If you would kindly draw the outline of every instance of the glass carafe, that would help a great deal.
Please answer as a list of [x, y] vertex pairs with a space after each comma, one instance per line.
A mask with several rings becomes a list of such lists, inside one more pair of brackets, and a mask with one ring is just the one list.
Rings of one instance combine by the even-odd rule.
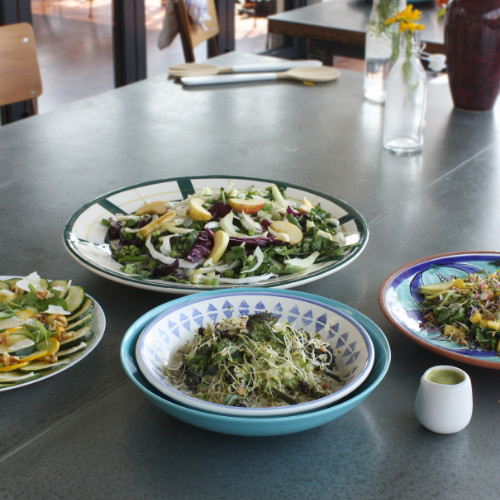
[[426, 74], [419, 57], [420, 42], [415, 34], [403, 33], [400, 37], [400, 46], [398, 58], [390, 72], [387, 81], [387, 94], [384, 113], [383, 143], [385, 148], [397, 154], [404, 155], [414, 154], [422, 151], [425, 120], [426, 99], [427, 91]]
[[371, 12], [366, 29], [365, 46], [364, 93], [364, 97], [368, 100], [379, 103], [384, 103], [386, 94], [386, 81], [391, 67], [394, 60], [393, 53], [395, 48], [397, 49], [397, 36], [395, 41], [390, 29], [386, 28], [385, 21], [406, 7], [406, 0], [374, 0]]

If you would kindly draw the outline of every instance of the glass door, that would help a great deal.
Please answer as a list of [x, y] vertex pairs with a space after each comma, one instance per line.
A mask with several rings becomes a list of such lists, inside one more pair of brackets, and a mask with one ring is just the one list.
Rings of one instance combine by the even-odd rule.
[[[293, 45], [293, 41], [280, 36], [272, 35], [268, 35], [268, 16], [281, 13], [287, 11], [307, 5], [308, 0], [239, 0], [236, 4], [235, 41], [235, 50], [243, 52], [258, 53], [267, 53], [271, 55], [282, 55], [286, 57], [295, 51], [289, 50]], [[310, 0], [311, 3], [318, 0]]]

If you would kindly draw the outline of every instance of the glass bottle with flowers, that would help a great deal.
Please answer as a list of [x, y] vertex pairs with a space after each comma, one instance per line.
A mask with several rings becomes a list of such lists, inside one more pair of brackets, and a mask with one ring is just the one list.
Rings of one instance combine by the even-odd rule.
[[373, 5], [366, 29], [365, 48], [364, 89], [364, 97], [368, 100], [379, 103], [384, 103], [386, 94], [386, 82], [389, 71], [395, 58], [392, 53], [398, 50], [397, 40], [393, 37], [391, 32], [385, 25], [385, 21], [401, 10], [406, 6], [406, 0], [373, 0]]
[[424, 25], [418, 23], [423, 14], [418, 10], [414, 10], [412, 5], [408, 5], [405, 9], [386, 21], [387, 26], [398, 26], [400, 46], [398, 58], [389, 74], [387, 82], [387, 95], [384, 113], [383, 143], [385, 148], [397, 154], [408, 155], [421, 152], [423, 144], [423, 136], [425, 121], [426, 98], [427, 94], [426, 74], [420, 60], [419, 53], [421, 47], [418, 35], [419, 31], [425, 29]]

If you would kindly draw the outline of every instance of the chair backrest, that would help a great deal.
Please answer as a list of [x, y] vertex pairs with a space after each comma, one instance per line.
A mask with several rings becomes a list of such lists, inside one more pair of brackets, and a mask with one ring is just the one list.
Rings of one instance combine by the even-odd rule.
[[42, 84], [33, 29], [29, 23], [18, 23], [0, 26], [0, 107], [24, 101], [29, 101], [31, 114], [37, 114], [37, 103], [36, 98], [42, 94]]
[[184, 54], [186, 62], [195, 62], [194, 52], [194, 48], [200, 44], [206, 41], [208, 42], [210, 58], [211, 57], [219, 54], [215, 37], [219, 34], [219, 27], [217, 13], [214, 0], [207, 0], [207, 5], [208, 13], [211, 19], [203, 24], [208, 29], [204, 30], [200, 25], [192, 23], [189, 18], [186, 6], [184, 0], [173, 0], [175, 8], [176, 16], [183, 47]]

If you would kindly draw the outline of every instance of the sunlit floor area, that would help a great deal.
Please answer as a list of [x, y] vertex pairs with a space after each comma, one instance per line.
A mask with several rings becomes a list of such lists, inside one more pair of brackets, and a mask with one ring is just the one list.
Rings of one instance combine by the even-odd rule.
[[[114, 87], [112, 40], [111, 0], [95, 0], [91, 3], [87, 0], [32, 0], [33, 23], [38, 51], [43, 84], [43, 94], [38, 100], [40, 114], [66, 104], [110, 90]], [[176, 37], [170, 46], [162, 50], [158, 49], [157, 42], [165, 14], [165, 8], [162, 4], [162, 0], [145, 0], [146, 11], [147, 55], [147, 73], [149, 77], [165, 74], [168, 67], [174, 64], [185, 62], [180, 37]], [[248, 12], [242, 12], [243, 4], [237, 3], [235, 9], [235, 30], [236, 50], [240, 52], [253, 53], [260, 53], [268, 49], [267, 18], [254, 16]], [[360, 61], [339, 58], [335, 63], [336, 66], [351, 69], [360, 69]], [[195, 48], [195, 56], [198, 61], [206, 59], [206, 44]]]
[[[32, 0], [33, 22], [41, 69], [44, 90], [39, 100], [39, 112], [43, 113], [62, 105], [112, 89], [114, 84], [112, 53], [111, 2], [107, 0], [93, 0], [91, 9], [89, 0]], [[162, 50], [157, 48], [157, 41], [162, 25], [165, 13], [161, 0], [146, 0], [147, 58], [147, 73], [149, 77], [163, 74], [170, 65], [185, 62], [180, 37], [176, 37], [170, 46]], [[258, 53], [266, 50], [267, 30], [267, 19], [254, 17], [246, 14], [236, 14], [235, 21], [236, 50], [243, 52]], [[206, 45], [201, 45], [195, 51], [196, 58], [202, 60], [206, 58]]]

